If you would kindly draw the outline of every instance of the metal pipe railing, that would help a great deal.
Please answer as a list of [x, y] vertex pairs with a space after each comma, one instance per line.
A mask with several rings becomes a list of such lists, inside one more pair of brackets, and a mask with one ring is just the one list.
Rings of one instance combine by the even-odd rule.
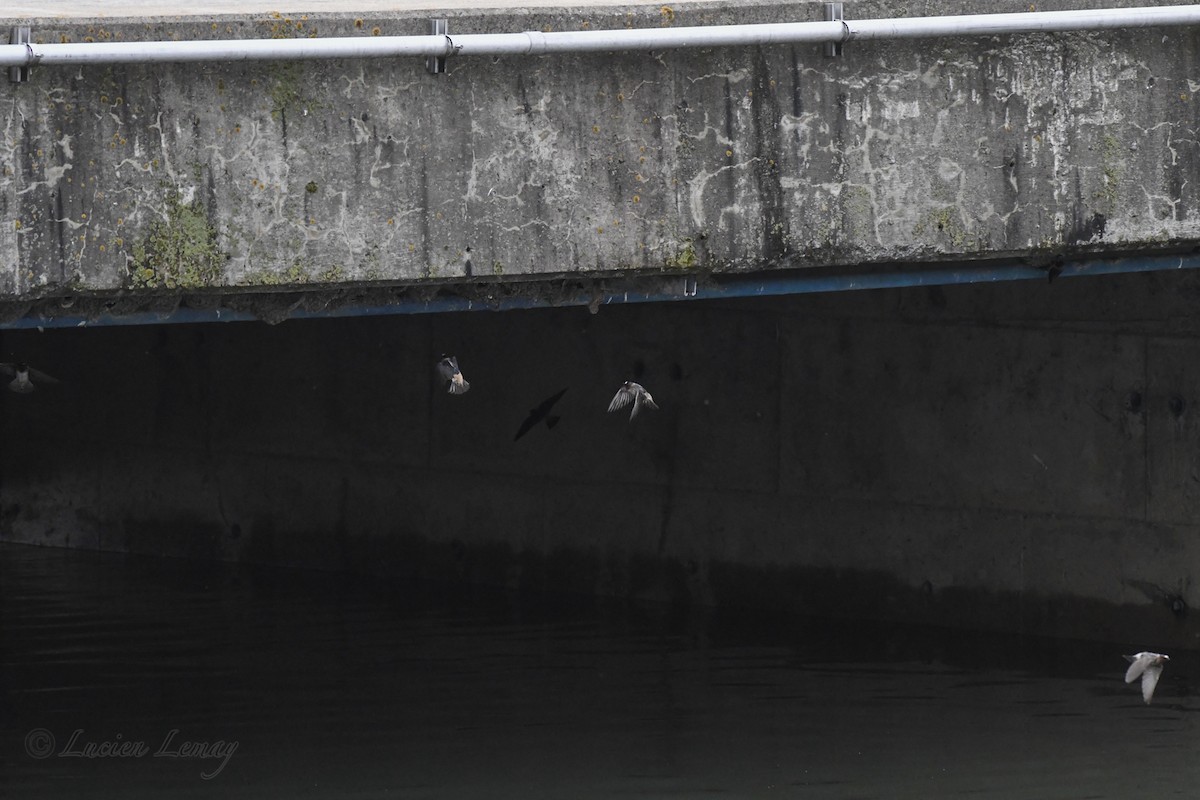
[[557, 53], [767, 45], [906, 38], [925, 38], [1200, 25], [1200, 4], [1141, 8], [1054, 11], [870, 20], [849, 20], [669, 28], [487, 34], [458, 34], [375, 37], [337, 37], [322, 39], [217, 40], [75, 43], [25, 43], [0, 45], [0, 67], [129, 63], [356, 58], [415, 56], [445, 56], [535, 55]]

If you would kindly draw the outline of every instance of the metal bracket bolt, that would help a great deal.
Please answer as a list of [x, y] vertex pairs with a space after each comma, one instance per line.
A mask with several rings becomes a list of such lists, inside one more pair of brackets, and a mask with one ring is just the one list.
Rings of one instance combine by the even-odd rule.
[[[426, 63], [427, 69], [430, 74], [443, 74], [446, 70], [446, 57], [442, 56], [432, 56], [427, 56]], [[436, 36], [445, 36], [448, 40], [448, 19], [443, 18], [439, 19], [430, 19], [431, 27], [430, 34]]]
[[[25, 45], [27, 50], [32, 54], [31, 41], [31, 28], [27, 26], [19, 26], [11, 28], [9, 43], [15, 45]], [[29, 64], [10, 66], [9, 71], [10, 82], [21, 83], [29, 81], [31, 68]]]
[[[825, 21], [844, 21], [844, 17], [843, 2], [824, 2], [824, 13]], [[824, 46], [824, 53], [826, 57], [841, 57], [843, 50], [843, 42], [826, 42]]]

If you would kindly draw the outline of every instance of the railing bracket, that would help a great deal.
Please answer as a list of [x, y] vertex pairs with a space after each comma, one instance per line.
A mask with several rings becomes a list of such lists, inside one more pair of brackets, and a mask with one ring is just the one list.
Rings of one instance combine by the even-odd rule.
[[[824, 17], [825, 21], [834, 21], [843, 22], [843, 28], [844, 32], [848, 30], [844, 22], [844, 6], [843, 2], [824, 2]], [[824, 46], [824, 53], [826, 57], [840, 57], [843, 52], [843, 42], [826, 42]]]
[[[27, 26], [16, 26], [11, 29], [9, 43], [13, 45], [25, 45], [28, 52], [32, 55], [31, 40], [31, 28]], [[9, 68], [10, 81], [14, 83], [23, 83], [30, 79], [31, 64], [27, 63], [23, 65], [16, 65]], [[31, 62], [35, 59], [29, 58]]]
[[[427, 69], [430, 74], [443, 74], [446, 70], [446, 64], [447, 58], [444, 56], [435, 56], [431, 55], [426, 57], [426, 63]], [[430, 33], [435, 36], [444, 36], [449, 42], [448, 29], [448, 19], [442, 18], [430, 19], [431, 26]]]

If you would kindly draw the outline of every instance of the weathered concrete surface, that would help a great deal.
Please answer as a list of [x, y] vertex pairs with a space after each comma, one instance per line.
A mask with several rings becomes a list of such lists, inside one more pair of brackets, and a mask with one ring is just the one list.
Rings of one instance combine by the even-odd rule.
[[[35, 69], [30, 83], [0, 87], [0, 291], [9, 319], [45, 296], [98, 295], [127, 308], [180, 292], [257, 293], [291, 287], [452, 284], [569, 276], [688, 274], [1008, 256], [1045, 260], [1067, 250], [1124, 251], [1188, 247], [1198, 238], [1196, 98], [1190, 69], [1200, 49], [1194, 29], [853, 44], [842, 59], [825, 59], [817, 46], [454, 60], [447, 75], [429, 76], [420, 59]], [[283, 37], [425, 33], [427, 11], [350, 15], [272, 14], [142, 21], [52, 19], [34, 23], [36, 39], [52, 41]], [[476, 32], [688, 25], [818, 19], [821, 4], [807, 2], [453, 13], [452, 30]], [[883, 3], [867, 0], [852, 7], [857, 18], [980, 11], [968, 2]], [[1028, 2], [989, 3], [987, 11], [1029, 10]], [[1039, 3], [1041, 11], [1091, 4]]]
[[[1163, 648], [1200, 648], [1197, 567], [1200, 563], [1200, 415], [1200, 321], [1194, 313], [1200, 285], [1197, 273], [1160, 273], [1099, 279], [649, 306], [441, 315], [251, 324], [4, 332], [0, 350], [66, 380], [59, 389], [0, 396], [0, 538], [9, 541], [370, 571], [402, 581], [413, 575], [482, 581], [519, 590], [553, 588], [637, 598], [912, 620], [1122, 641]], [[662, 407], [634, 424], [604, 409], [621, 380], [641, 379]], [[449, 397], [434, 383], [431, 366], [442, 351], [456, 352], [472, 388], [462, 397]], [[557, 425], [512, 438], [531, 407], [565, 387]]]

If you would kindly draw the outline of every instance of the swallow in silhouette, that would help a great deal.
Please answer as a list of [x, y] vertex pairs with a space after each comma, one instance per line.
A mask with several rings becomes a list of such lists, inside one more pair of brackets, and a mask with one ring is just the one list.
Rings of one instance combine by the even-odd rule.
[[1145, 703], [1150, 704], [1155, 689], [1162, 672], [1164, 663], [1169, 660], [1169, 656], [1152, 652], [1144, 651], [1131, 656], [1127, 655], [1123, 656], [1131, 663], [1126, 673], [1125, 682], [1129, 684], [1140, 676], [1141, 680], [1142, 695]]
[[443, 354], [436, 368], [441, 379], [446, 382], [449, 394], [464, 394], [469, 390], [470, 384], [463, 376], [455, 356]]
[[539, 423], [545, 421], [547, 428], [552, 429], [559, 421], [560, 417], [550, 415], [551, 410], [566, 392], [566, 387], [552, 396], [544, 400], [529, 412], [527, 417], [522, 423], [514, 438], [514, 442], [518, 440]]
[[29, 393], [35, 390], [35, 382], [40, 385], [59, 384], [58, 380], [44, 373], [30, 367], [24, 363], [19, 362], [15, 363], [0, 363], [0, 373], [14, 379], [7, 384], [10, 391], [18, 393]]
[[650, 393], [640, 384], [630, 381], [625, 381], [610, 403], [608, 411], [613, 412], [623, 408], [632, 402], [633, 407], [629, 418], [631, 422], [638, 414], [643, 406], [653, 410], [658, 410], [658, 406], [654, 402]]

